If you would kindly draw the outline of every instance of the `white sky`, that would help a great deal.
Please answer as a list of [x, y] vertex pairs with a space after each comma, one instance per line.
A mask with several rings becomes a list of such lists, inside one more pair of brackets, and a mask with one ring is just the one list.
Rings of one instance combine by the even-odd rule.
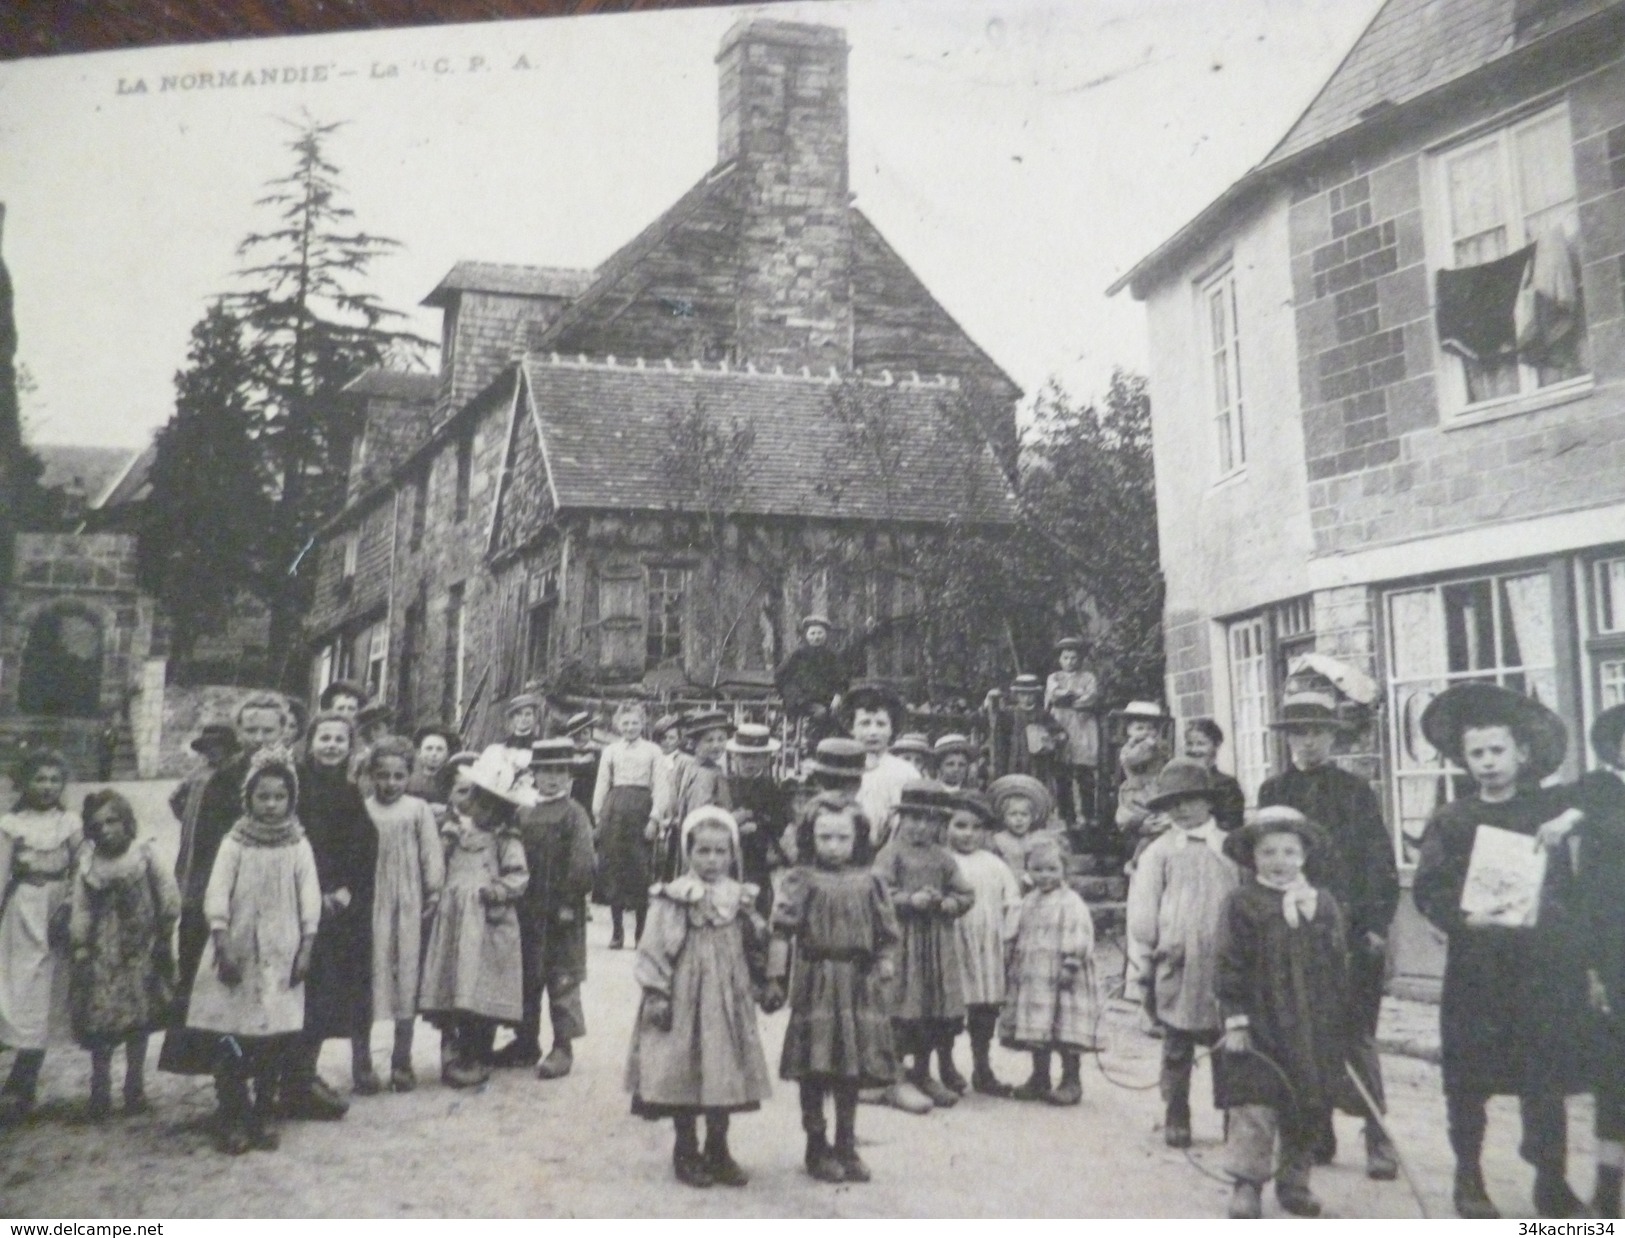
[[[268, 220], [252, 206], [265, 180], [287, 168], [279, 116], [348, 121], [330, 147], [362, 227], [404, 242], [404, 250], [375, 267], [370, 286], [390, 305], [413, 308], [458, 258], [592, 267], [640, 230], [715, 163], [716, 51], [724, 31], [744, 13], [844, 26], [850, 46], [851, 182], [859, 204], [953, 315], [1031, 395], [1053, 376], [1080, 399], [1103, 392], [1112, 366], [1145, 367], [1143, 307], [1103, 289], [1266, 153], [1303, 109], [1377, 8], [1379, 0], [1055, 0], [1046, 3], [951, 0], [819, 0], [797, 4], [474, 25], [179, 47], [0, 64], [0, 198], [7, 206], [2, 252], [15, 281], [20, 355], [40, 385], [24, 407], [35, 440], [138, 446], [168, 416], [189, 333], [211, 295], [232, 288], [237, 240]], [[165, 92], [162, 78], [204, 71], [307, 68], [325, 64], [327, 81]], [[437, 339], [439, 311], [415, 310], [417, 330]]]

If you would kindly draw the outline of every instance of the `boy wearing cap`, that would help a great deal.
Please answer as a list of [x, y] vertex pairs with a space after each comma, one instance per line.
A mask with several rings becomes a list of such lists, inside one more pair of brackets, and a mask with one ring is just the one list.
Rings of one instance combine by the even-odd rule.
[[686, 865], [681, 854], [680, 825], [696, 809], [712, 805], [731, 810], [732, 806], [723, 760], [732, 727], [727, 715], [722, 710], [703, 710], [689, 716], [684, 725], [685, 739], [691, 750], [688, 759], [679, 761], [673, 785], [672, 800], [664, 819], [665, 833], [660, 880], [669, 882], [685, 871]]
[[1163, 1138], [1169, 1147], [1184, 1148], [1191, 1145], [1190, 1083], [1196, 1047], [1216, 1044], [1222, 1023], [1214, 987], [1218, 929], [1224, 900], [1239, 885], [1239, 869], [1223, 852], [1225, 835], [1212, 816], [1212, 785], [1203, 764], [1182, 758], [1168, 762], [1158, 775], [1146, 804], [1147, 810], [1165, 814], [1173, 826], [1147, 845], [1131, 878], [1127, 900], [1128, 992], [1138, 991], [1146, 1011], [1164, 1027], [1161, 1093], [1166, 1108]]
[[790, 654], [775, 672], [775, 685], [784, 705], [786, 716], [792, 724], [804, 723], [802, 742], [809, 745], [834, 732], [833, 711], [839, 708], [839, 698], [847, 687], [848, 677], [840, 654], [828, 645], [830, 623], [822, 614], [810, 614], [803, 619], [800, 626], [803, 644]]
[[784, 859], [777, 840], [790, 823], [790, 790], [772, 776], [772, 763], [781, 746], [765, 724], [741, 723], [725, 746], [728, 795], [739, 832], [740, 861], [743, 881], [758, 888], [758, 909], [764, 916], [771, 911], [772, 895], [771, 872], [784, 865]]
[[[1298, 674], [1287, 682], [1279, 719], [1270, 726], [1285, 733], [1291, 768], [1262, 782], [1258, 796], [1259, 808], [1282, 806], [1297, 810], [1325, 832], [1329, 844], [1310, 876], [1332, 893], [1344, 911], [1350, 959], [1350, 1012], [1359, 1032], [1349, 1042], [1352, 1059], [1373, 1099], [1381, 1106], [1385, 1098], [1375, 1036], [1384, 988], [1387, 935], [1399, 903], [1399, 882], [1393, 845], [1374, 792], [1365, 780], [1336, 766], [1331, 757], [1337, 736], [1349, 729], [1337, 710], [1337, 688], [1318, 673]], [[1391, 1144], [1374, 1117], [1366, 1118], [1367, 1176], [1381, 1181], [1396, 1178], [1399, 1166]], [[1336, 1141], [1329, 1110], [1315, 1150], [1317, 1163], [1329, 1163], [1335, 1155]]]
[[940, 737], [933, 746], [933, 756], [935, 763], [935, 779], [954, 790], [970, 790], [970, 771], [974, 750], [967, 736], [950, 732]]
[[586, 1034], [580, 987], [586, 977], [586, 905], [595, 877], [593, 834], [587, 811], [570, 796], [576, 749], [569, 739], [538, 740], [533, 747], [534, 802], [519, 811], [516, 825], [531, 877], [518, 905], [523, 972], [523, 1013], [513, 1041], [495, 1056], [497, 1066], [521, 1066], [536, 1063], [540, 1056], [540, 1011], [543, 992], [547, 995], [554, 1040], [550, 1053], [536, 1066], [539, 1079], [555, 1079], [569, 1074], [573, 1063], [572, 1041]]

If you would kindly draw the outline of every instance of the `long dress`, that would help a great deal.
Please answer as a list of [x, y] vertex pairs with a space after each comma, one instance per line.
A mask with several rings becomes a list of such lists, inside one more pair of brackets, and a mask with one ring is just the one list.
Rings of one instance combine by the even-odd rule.
[[1314, 916], [1292, 927], [1283, 913], [1283, 894], [1250, 879], [1227, 898], [1220, 923], [1215, 988], [1223, 1018], [1246, 1015], [1253, 1054], [1217, 1053], [1213, 1059], [1216, 1103], [1223, 1108], [1257, 1104], [1309, 1114], [1329, 1111], [1340, 1100], [1351, 1100], [1344, 1065], [1349, 1047], [1348, 956], [1343, 912], [1330, 891], [1318, 890]]
[[994, 852], [979, 850], [968, 853], [953, 853], [962, 876], [976, 896], [970, 910], [954, 922], [960, 966], [962, 992], [967, 1005], [1002, 1005], [1006, 990], [1005, 962], [1007, 945], [1018, 926], [1022, 901], [1021, 885], [1009, 866]]
[[[443, 1025], [451, 1015], [474, 1015], [506, 1023], [518, 1023], [522, 1016], [522, 962], [518, 913], [514, 905], [525, 890], [529, 877], [523, 845], [514, 831], [486, 832], [453, 815], [442, 829], [445, 857], [445, 882], [428, 938], [419, 1001], [423, 1015]], [[486, 888], [499, 900], [486, 905], [479, 895]]]
[[597, 829], [598, 859], [598, 900], [607, 904], [637, 909], [647, 905], [649, 882], [648, 845], [643, 835], [653, 813], [655, 785], [663, 755], [656, 744], [640, 739], [630, 742], [618, 741], [607, 746], [601, 755], [591, 805], [592, 817]]
[[341, 889], [349, 891], [349, 905], [332, 911], [324, 908], [306, 983], [306, 1033], [319, 1038], [367, 1036], [372, 1020], [372, 924], [378, 837], [359, 789], [347, 779], [344, 766], [326, 768], [307, 763], [300, 770], [300, 817], [316, 861], [320, 887], [324, 897]]
[[[899, 836], [886, 845], [877, 857], [873, 869], [887, 884], [901, 934], [898, 980], [892, 1015], [900, 1021], [960, 1021], [966, 1016], [955, 922], [974, 904], [975, 892], [963, 876], [951, 852], [934, 843], [914, 844]], [[913, 894], [931, 888], [944, 898], [930, 910], [918, 910], [909, 903]]]
[[1575, 880], [1566, 849], [1554, 852], [1548, 862], [1535, 928], [1468, 928], [1460, 904], [1477, 825], [1484, 824], [1530, 836], [1570, 806], [1570, 788], [1524, 790], [1507, 802], [1487, 803], [1474, 796], [1437, 808], [1425, 831], [1413, 885], [1413, 897], [1420, 912], [1448, 937], [1440, 1007], [1442, 1072], [1446, 1091], [1469, 1096], [1585, 1091], [1588, 1083], [1586, 951]]
[[765, 932], [754, 911], [755, 888], [728, 878], [709, 884], [689, 874], [654, 890], [648, 924], [634, 964], [634, 976], [646, 997], [654, 993], [670, 999], [672, 1026], [667, 1032], [650, 1025], [641, 1007], [635, 1019], [625, 1078], [634, 1114], [654, 1118], [703, 1109], [730, 1112], [755, 1110], [770, 1093], [769, 1073], [758, 1033], [752, 986], [751, 955], [760, 964]]
[[365, 807], [377, 831], [377, 857], [372, 916], [372, 1016], [374, 1020], [404, 1020], [416, 1016], [422, 949], [422, 926], [426, 906], [439, 895], [445, 879], [443, 850], [432, 811], [425, 801], [405, 795], [388, 806], [371, 797]]
[[0, 816], [0, 899], [5, 900], [0, 915], [0, 1044], [18, 1049], [43, 1050], [46, 1046], [60, 951], [52, 948], [47, 940], [50, 921], [69, 896], [74, 853], [80, 842], [81, 820], [61, 807], [44, 811], [20, 810]]
[[69, 936], [76, 956], [70, 975], [70, 1009], [74, 1039], [85, 1048], [98, 1048], [113, 1045], [132, 1035], [157, 1030], [168, 1020], [174, 993], [175, 967], [170, 938], [180, 913], [179, 889], [172, 875], [159, 863], [150, 840], [139, 840], [118, 857], [107, 857], [85, 847], [75, 868]]
[[776, 895], [771, 922], [773, 934], [791, 939], [796, 947], [789, 988], [790, 1017], [783, 1044], [779, 1071], [781, 1079], [834, 1081], [860, 1086], [879, 1086], [895, 1081], [897, 1066], [886, 983], [877, 977], [875, 963], [884, 956], [895, 958], [900, 935], [887, 886], [879, 875], [860, 867], [830, 870], [802, 864], [785, 873]]
[[205, 895], [204, 910], [211, 932], [223, 929], [233, 958], [241, 965], [241, 981], [229, 986], [219, 976], [213, 938], [206, 944], [192, 990], [187, 1019], [189, 1028], [248, 1037], [269, 1037], [300, 1031], [304, 1021], [304, 985], [292, 983], [293, 965], [303, 937], [315, 935], [320, 919], [321, 897], [314, 856], [297, 823], [280, 837], [291, 841], [257, 842], [255, 831], [241, 822], [220, 844]]
[[[1096, 1032], [1100, 1010], [1093, 955], [1094, 937], [1091, 913], [1081, 897], [1064, 884], [1051, 891], [1034, 890], [1023, 899], [1016, 934], [1009, 949], [1006, 998], [999, 1025], [1001, 1043], [1010, 1048], [1025, 1050], [1065, 1049], [1090, 1051], [1099, 1047]], [[1064, 989], [1060, 983], [1064, 964], [1070, 962], [1077, 966], [1072, 985]]]

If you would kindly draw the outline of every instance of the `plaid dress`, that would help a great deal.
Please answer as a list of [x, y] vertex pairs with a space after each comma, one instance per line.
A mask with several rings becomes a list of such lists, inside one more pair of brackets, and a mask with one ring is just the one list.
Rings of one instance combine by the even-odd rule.
[[[1091, 915], [1085, 901], [1064, 884], [1053, 891], [1034, 890], [1023, 899], [1017, 933], [1009, 948], [1006, 997], [999, 1025], [1001, 1044], [1017, 1050], [1097, 1050], [1096, 1030], [1100, 1008], [1093, 957], [1094, 935]], [[1060, 988], [1063, 962], [1074, 958], [1081, 962], [1071, 989]]]

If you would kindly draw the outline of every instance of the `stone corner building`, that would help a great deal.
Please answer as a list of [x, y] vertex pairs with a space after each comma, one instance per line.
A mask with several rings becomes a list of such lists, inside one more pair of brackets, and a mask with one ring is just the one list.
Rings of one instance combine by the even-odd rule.
[[[1404, 868], [1432, 808], [1457, 794], [1456, 780], [1419, 731], [1425, 704], [1451, 682], [1483, 679], [1533, 694], [1563, 715], [1571, 734], [1565, 777], [1591, 761], [1586, 729], [1599, 711], [1625, 698], [1625, 5], [1615, 0], [1388, 0], [1313, 102], [1264, 161], [1120, 280], [1148, 310], [1170, 697], [1178, 716], [1215, 715], [1232, 735], [1236, 773], [1250, 794], [1286, 760], [1269, 729], [1288, 662], [1312, 649], [1358, 664], [1382, 685], [1375, 726], [1341, 759], [1377, 783]], [[1530, 247], [1548, 302], [1547, 324], [1518, 314], [1517, 281], [1497, 283], [1494, 264]], [[1406, 906], [1395, 965], [1400, 976], [1423, 977], [1439, 965], [1437, 941]]]
[[773, 665], [793, 646], [799, 615], [816, 608], [832, 614], [839, 637], [863, 638], [868, 672], [910, 684], [924, 674], [910, 627], [929, 611], [908, 568], [912, 548], [955, 527], [1001, 528], [1014, 521], [1014, 503], [994, 452], [1014, 444], [1016, 385], [956, 324], [852, 202], [848, 187], [846, 41], [838, 29], [754, 19], [731, 29], [720, 48], [719, 160], [679, 201], [592, 272], [460, 261], [424, 302], [444, 311], [439, 377], [372, 372], [350, 388], [364, 428], [354, 447], [347, 506], [326, 530], [315, 558], [318, 579], [308, 621], [313, 692], [336, 677], [359, 678], [409, 720], [469, 718], [469, 738], [484, 739], [501, 725], [500, 700], [537, 679], [596, 694], [644, 685], [672, 693], [768, 694]]

